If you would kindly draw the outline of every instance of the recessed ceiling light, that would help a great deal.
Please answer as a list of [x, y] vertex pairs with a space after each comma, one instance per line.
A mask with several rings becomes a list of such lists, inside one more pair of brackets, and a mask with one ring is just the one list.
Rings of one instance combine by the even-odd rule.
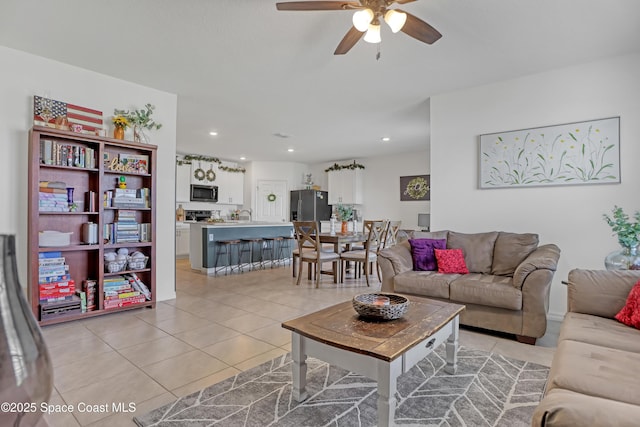
[[240, 156], [240, 160], [246, 160], [246, 157], [242, 156], [241, 158]]
[[218, 132], [214, 131], [212, 131], [208, 133], [212, 136], [217, 136], [218, 134]]
[[390, 137], [383, 137], [380, 139], [384, 142], [389, 142], [391, 140]]
[[290, 152], [294, 152], [294, 149], [292, 148], [290, 148], [286, 151]]

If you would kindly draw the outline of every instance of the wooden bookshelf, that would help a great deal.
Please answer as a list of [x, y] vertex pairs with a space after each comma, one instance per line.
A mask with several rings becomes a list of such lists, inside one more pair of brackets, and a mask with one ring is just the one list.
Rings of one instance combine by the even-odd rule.
[[[155, 307], [156, 299], [156, 233], [156, 164], [157, 146], [36, 126], [30, 132], [28, 167], [29, 171], [28, 221], [28, 295], [33, 313], [42, 325], [59, 323], [143, 307]], [[40, 296], [39, 255], [46, 252], [61, 252], [76, 290], [82, 290], [83, 280], [96, 280], [95, 310], [81, 313], [67, 313], [42, 320], [40, 316]], [[151, 298], [143, 302], [105, 310], [104, 279], [134, 273], [151, 291]], [[136, 223], [150, 223], [148, 241], [124, 242], [106, 242], [105, 226], [116, 222], [120, 210], [132, 211]], [[73, 202], [80, 202], [77, 211], [40, 211], [40, 181], [59, 181], [73, 188]], [[104, 205], [104, 193], [117, 189], [120, 176], [125, 176], [127, 189], [148, 189], [148, 207], [132, 208], [116, 208]], [[127, 248], [130, 252], [139, 251], [149, 258], [144, 269], [135, 270], [126, 269], [116, 273], [110, 273], [105, 270], [104, 253], [115, 252], [121, 248]], [[49, 230], [71, 233], [69, 246], [40, 247], [39, 232]], [[146, 166], [137, 170], [111, 170], [113, 159], [137, 158], [147, 158]], [[98, 243], [86, 245], [82, 240], [82, 224], [90, 222], [97, 224]], [[63, 166], [61, 156], [49, 147], [56, 144], [60, 146], [74, 147], [73, 153], [83, 153], [69, 157]], [[85, 192], [95, 192], [95, 207], [90, 213], [85, 202]], [[85, 153], [93, 153], [93, 160]]]

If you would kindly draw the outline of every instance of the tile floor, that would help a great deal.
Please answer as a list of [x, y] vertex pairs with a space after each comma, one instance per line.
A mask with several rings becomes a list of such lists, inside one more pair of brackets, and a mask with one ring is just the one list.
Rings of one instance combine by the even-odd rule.
[[[120, 426], [133, 425], [132, 416], [142, 414], [289, 351], [291, 334], [280, 327], [281, 322], [349, 299], [356, 294], [377, 288], [367, 288], [363, 279], [347, 280], [336, 289], [330, 277], [325, 277], [318, 290], [306, 278], [306, 270], [300, 287], [296, 287], [291, 275], [291, 268], [278, 268], [227, 276], [209, 277], [191, 270], [187, 260], [177, 260], [177, 299], [158, 303], [155, 310], [141, 309], [42, 328], [53, 361], [55, 389], [50, 400], [51, 405], [75, 405], [73, 413], [57, 413], [45, 416], [38, 426], [64, 427], [81, 426]], [[460, 344], [546, 365], [550, 365], [560, 324], [552, 322], [546, 335], [533, 347], [507, 339], [474, 331], [461, 330]], [[135, 403], [135, 412], [116, 412], [110, 405], [120, 403], [128, 407], [130, 402]]]

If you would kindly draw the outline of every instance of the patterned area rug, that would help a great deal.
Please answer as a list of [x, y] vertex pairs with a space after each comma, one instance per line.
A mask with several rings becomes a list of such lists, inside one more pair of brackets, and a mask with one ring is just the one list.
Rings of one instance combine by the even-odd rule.
[[[312, 358], [308, 358], [307, 389], [310, 397], [303, 403], [296, 402], [291, 395], [291, 356], [287, 354], [162, 407], [133, 420], [140, 426], [253, 426], [257, 427], [272, 426], [306, 427], [317, 426], [344, 427], [377, 426], [376, 382]], [[542, 396], [549, 368], [478, 350], [460, 348], [458, 354], [458, 372], [454, 375], [445, 374], [445, 349], [444, 344], [398, 379], [397, 408], [394, 421], [401, 426], [529, 426], [532, 414]]]

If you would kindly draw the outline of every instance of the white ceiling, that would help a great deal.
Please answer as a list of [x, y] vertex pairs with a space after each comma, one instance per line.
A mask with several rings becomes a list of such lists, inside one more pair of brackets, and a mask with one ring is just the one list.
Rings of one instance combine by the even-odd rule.
[[[178, 94], [178, 151], [185, 153], [200, 153], [237, 161], [242, 154], [249, 160], [287, 160], [310, 163], [347, 159], [425, 149], [429, 143], [429, 100], [432, 95], [640, 50], [640, 0], [421, 0], [403, 5], [402, 9], [430, 23], [444, 36], [430, 47], [402, 33], [393, 34], [383, 23], [380, 60], [376, 60], [377, 46], [360, 41], [346, 56], [333, 56], [334, 49], [351, 25], [351, 11], [279, 12], [271, 0], [58, 0], [0, 0], [0, 44], [169, 92]], [[211, 129], [220, 132], [216, 138], [209, 136]], [[392, 142], [382, 143], [382, 136], [389, 136]], [[276, 137], [277, 132], [289, 138]]]

